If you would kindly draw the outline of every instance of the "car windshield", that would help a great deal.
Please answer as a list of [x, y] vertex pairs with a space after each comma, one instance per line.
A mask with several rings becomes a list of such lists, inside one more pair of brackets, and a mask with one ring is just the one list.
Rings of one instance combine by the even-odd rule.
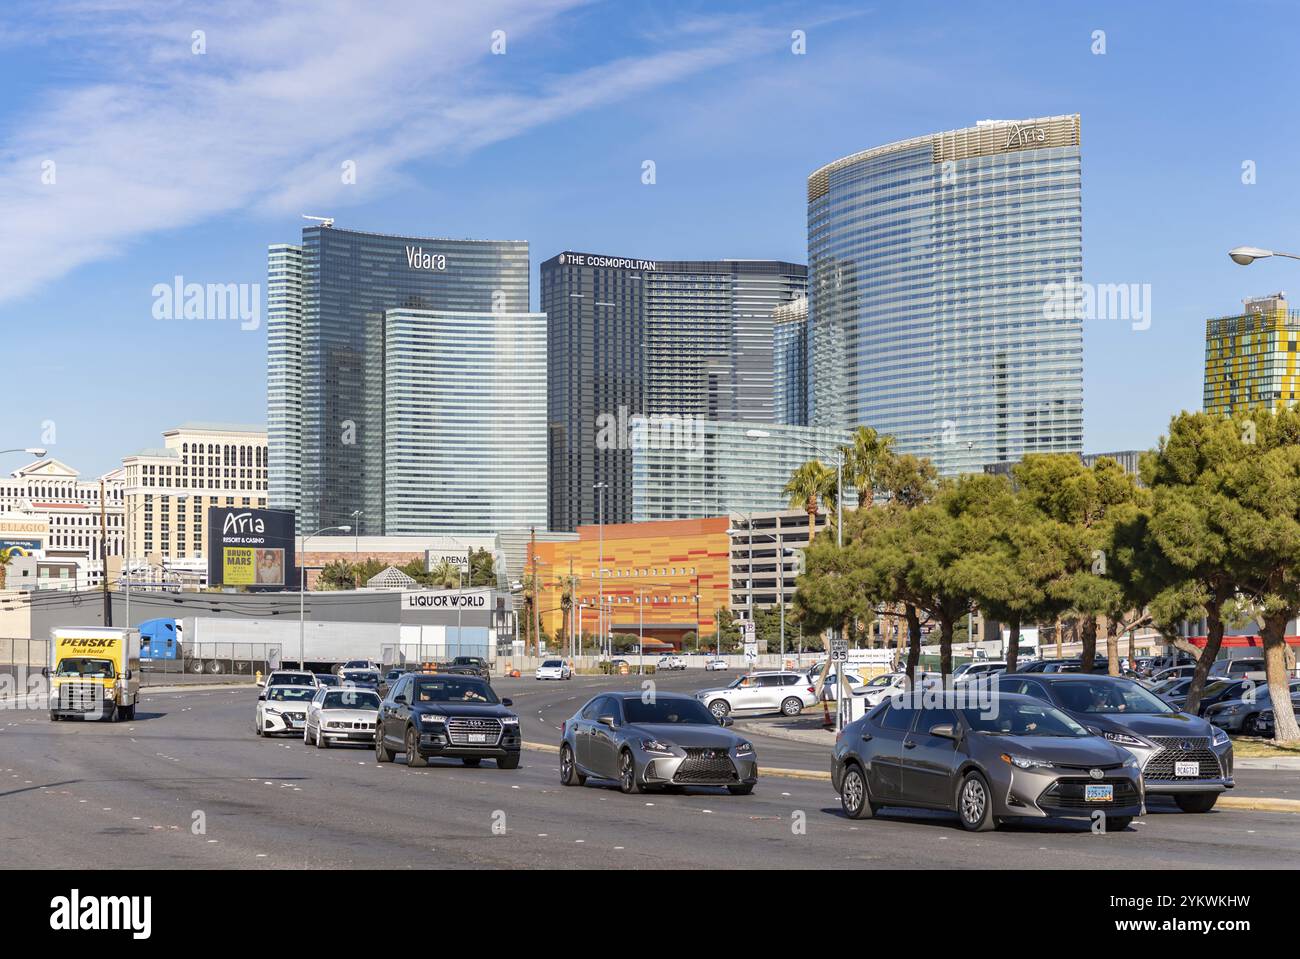
[[1173, 712], [1168, 704], [1137, 684], [1129, 681], [1112, 682], [1097, 680], [1079, 680], [1055, 684], [1061, 706], [1070, 711], [1089, 714], [1168, 714]]
[[317, 692], [314, 688], [301, 688], [282, 686], [278, 686], [268, 691], [266, 698], [271, 701], [311, 701]]
[[1081, 738], [1090, 735], [1084, 727], [1059, 710], [1045, 704], [1028, 702], [1012, 702], [1004, 699], [997, 702], [997, 708], [991, 717], [988, 712], [977, 708], [961, 709], [962, 714], [974, 732], [995, 735]]
[[422, 679], [414, 684], [412, 701], [416, 703], [445, 702], [469, 702], [495, 704], [499, 702], [495, 693], [489, 685], [481, 681], [452, 674], [444, 674], [434, 678]]
[[647, 703], [638, 698], [629, 698], [622, 701], [627, 722], [633, 724], [673, 724], [718, 725], [717, 720], [703, 704], [695, 700], [668, 698], [658, 698], [653, 702]]
[[897, 677], [892, 674], [887, 674], [878, 676], [869, 681], [866, 685], [874, 688], [887, 687], [894, 683]]
[[317, 674], [315, 678], [318, 684], [324, 686], [336, 686], [340, 683], [336, 676], [329, 674]]
[[268, 685], [315, 685], [315, 677], [311, 674], [283, 673], [281, 674], [273, 674], [268, 681]]
[[343, 709], [378, 710], [380, 706], [380, 700], [377, 694], [370, 691], [348, 690], [340, 690], [327, 693], [321, 707], [328, 709]]
[[548, 660], [543, 662], [543, 667], [550, 668], [560, 668], [564, 664], [559, 660]]
[[77, 676], [89, 678], [115, 678], [115, 671], [114, 664], [110, 660], [90, 658], [72, 658], [59, 661], [56, 676]]

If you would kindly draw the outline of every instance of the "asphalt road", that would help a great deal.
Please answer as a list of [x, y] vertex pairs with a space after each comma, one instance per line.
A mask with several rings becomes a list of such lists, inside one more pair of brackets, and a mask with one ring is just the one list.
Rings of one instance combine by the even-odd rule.
[[[8, 867], [319, 868], [345, 867], [839, 868], [883, 867], [1202, 868], [1293, 866], [1300, 861], [1300, 820], [1293, 814], [1229, 810], [1194, 817], [1156, 808], [1121, 834], [1093, 835], [1084, 823], [1034, 823], [979, 836], [965, 833], [951, 815], [899, 812], [863, 823], [844, 819], [829, 783], [769, 777], [747, 798], [715, 790], [624, 797], [614, 787], [561, 787], [555, 755], [527, 750], [518, 771], [435, 763], [425, 770], [376, 764], [370, 749], [305, 747], [299, 739], [263, 740], [250, 728], [256, 691], [246, 688], [145, 693], [137, 721], [122, 724], [50, 723], [43, 712], [0, 711], [0, 864]], [[608, 679], [586, 678], [566, 683], [497, 681], [501, 694], [514, 697], [529, 741], [555, 741], [558, 723]], [[765, 764], [825, 769], [816, 746], [756, 743]], [[700, 677], [661, 679], [662, 687], [691, 688]]]

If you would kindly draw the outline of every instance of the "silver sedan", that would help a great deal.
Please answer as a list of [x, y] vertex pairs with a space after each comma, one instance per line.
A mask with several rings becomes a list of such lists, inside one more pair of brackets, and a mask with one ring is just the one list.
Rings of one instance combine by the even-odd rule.
[[704, 705], [690, 696], [660, 692], [647, 702], [637, 693], [609, 692], [597, 695], [564, 724], [560, 751], [561, 779], [565, 786], [584, 785], [589, 777], [616, 781], [624, 793], [638, 793], [650, 789], [686, 786], [720, 786], [737, 795], [749, 795], [758, 779], [758, 765], [753, 744], [729, 729], [730, 719], [717, 720]]
[[327, 748], [333, 743], [355, 743], [374, 746], [375, 729], [381, 704], [378, 693], [368, 689], [356, 687], [322, 688], [313, 699], [308, 709], [303, 736], [305, 744], [313, 744], [318, 748]]

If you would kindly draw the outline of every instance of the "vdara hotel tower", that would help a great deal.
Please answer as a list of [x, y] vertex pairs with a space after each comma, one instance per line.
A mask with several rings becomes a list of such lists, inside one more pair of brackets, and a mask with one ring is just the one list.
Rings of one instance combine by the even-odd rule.
[[[441, 443], [491, 443], [498, 434], [519, 441], [535, 433], [536, 454], [525, 446], [478, 474], [466, 466], [458, 480], [484, 495], [520, 480], [519, 490], [535, 491], [532, 475], [544, 461], [545, 433], [519, 421], [510, 403], [528, 396], [540, 406], [545, 394], [545, 366], [534, 361], [543, 327], [536, 314], [529, 314], [529, 257], [527, 241], [484, 241], [402, 236], [338, 229], [328, 222], [303, 229], [301, 246], [274, 244], [268, 254], [268, 420], [270, 502], [273, 507], [297, 509], [300, 532], [351, 524], [362, 535], [402, 535], [404, 519], [427, 503], [409, 483], [421, 470], [420, 453], [401, 442], [412, 430], [433, 429]], [[512, 379], [498, 402], [491, 390], [458, 394], [457, 377], [492, 376], [499, 371]], [[485, 405], [456, 421], [445, 408], [450, 396]], [[467, 346], [463, 375], [433, 355]], [[438, 502], [457, 493], [446, 488], [447, 476], [425, 473], [431, 487], [442, 484]], [[445, 459], [425, 445], [430, 470]], [[389, 488], [400, 492], [400, 502], [388, 509]], [[401, 432], [392, 443], [386, 437], [392, 428]], [[458, 324], [464, 333], [460, 343], [452, 331]], [[416, 532], [432, 532], [425, 518]], [[543, 502], [535, 519], [545, 521]], [[450, 531], [473, 532], [458, 524]], [[387, 462], [399, 450], [400, 463]]]
[[1080, 120], [1078, 114], [1015, 121], [987, 120], [965, 129], [925, 135], [863, 151], [827, 164], [808, 177], [809, 331], [810, 424], [825, 427], [869, 426], [895, 437], [898, 450], [930, 457], [943, 474], [980, 471], [986, 463], [1016, 462], [1027, 453], [1080, 452], [1082, 444], [1082, 316], [1078, 301], [1061, 304], [1061, 290], [1080, 290], [1082, 271]]
[[683, 418], [688, 422], [716, 420], [774, 423], [773, 311], [805, 292], [806, 267], [775, 260], [655, 261], [566, 251], [541, 263], [541, 308], [548, 318], [549, 529], [566, 530], [601, 521], [618, 524], [633, 519], [631, 421], [638, 414]]

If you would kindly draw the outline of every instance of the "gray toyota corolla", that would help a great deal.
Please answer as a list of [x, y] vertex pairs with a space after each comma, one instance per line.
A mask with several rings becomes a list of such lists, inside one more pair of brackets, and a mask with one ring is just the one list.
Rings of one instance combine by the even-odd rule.
[[1143, 783], [1137, 760], [1050, 705], [1026, 696], [1002, 694], [970, 707], [955, 699], [950, 707], [932, 702], [938, 697], [901, 696], [891, 698], [842, 730], [833, 751], [832, 780], [847, 816], [866, 819], [885, 806], [923, 807], [957, 812], [963, 827], [975, 831], [994, 829], [1006, 818], [1091, 818], [1096, 810], [1104, 811], [1106, 831], [1123, 830], [1143, 809]]
[[623, 792], [630, 793], [670, 786], [724, 786], [733, 794], [750, 794], [759, 776], [753, 744], [729, 729], [731, 719], [718, 720], [704, 705], [690, 696], [660, 692], [648, 703], [637, 693], [608, 692], [596, 695], [563, 725], [560, 750], [561, 780], [566, 785], [584, 785], [588, 777], [617, 781]]

